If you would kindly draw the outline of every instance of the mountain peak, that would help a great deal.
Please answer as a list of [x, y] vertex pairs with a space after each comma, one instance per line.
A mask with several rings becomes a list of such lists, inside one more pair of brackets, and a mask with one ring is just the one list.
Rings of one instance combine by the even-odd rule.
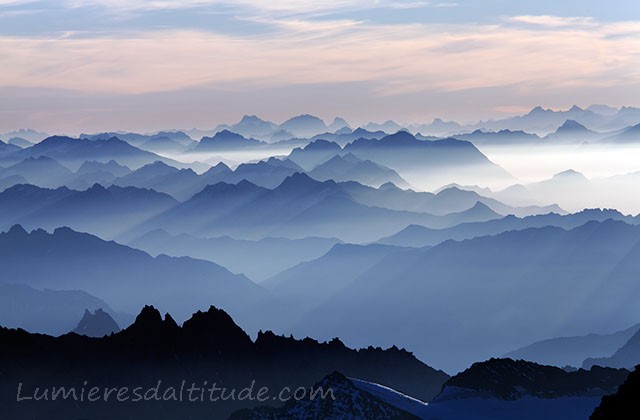
[[315, 151], [322, 150], [341, 150], [340, 146], [336, 143], [328, 140], [319, 139], [312, 142], [305, 146], [303, 150], [308, 151], [317, 150]]
[[574, 104], [569, 110], [569, 112], [580, 112], [585, 111], [582, 108]]
[[546, 113], [553, 112], [552, 110], [548, 109], [544, 109], [544, 108], [540, 106], [536, 106], [530, 111], [528, 115], [532, 115]]
[[377, 189], [382, 190], [394, 190], [401, 191], [401, 189], [392, 182], [387, 182], [383, 184]]
[[301, 114], [297, 116], [295, 116], [286, 121], [285, 123], [287, 122], [301, 120], [305, 120], [322, 121], [321, 119], [313, 115], [309, 114]]
[[104, 186], [99, 183], [94, 183], [90, 188], [85, 191], [88, 193], [103, 193], [109, 191]]
[[244, 136], [241, 135], [226, 129], [223, 130], [218, 132], [214, 135], [213, 139], [216, 140], [222, 140], [220, 139], [229, 140], [245, 140]]
[[173, 331], [179, 328], [173, 318], [168, 314], [165, 315], [164, 320], [158, 309], [151, 305], [147, 305], [140, 311], [133, 324], [126, 329], [125, 332], [141, 338], [151, 335], [157, 335], [167, 331]]
[[468, 212], [486, 212], [495, 213], [491, 208], [484, 203], [480, 201], [477, 201], [472, 208], [469, 209]]
[[18, 236], [22, 237], [28, 235], [28, 232], [19, 224], [15, 224], [7, 231], [7, 235], [13, 236], [14, 237]]
[[384, 137], [381, 141], [404, 142], [412, 142], [416, 140], [414, 136], [409, 132], [404, 130], [400, 130], [393, 134]]
[[162, 324], [162, 317], [159, 311], [154, 306], [150, 305], [146, 305], [137, 316], [135, 320], [133, 325], [146, 326]]
[[327, 127], [323, 120], [310, 114], [302, 114], [289, 119], [281, 124], [280, 128], [290, 132], [299, 137], [309, 137], [326, 131]]
[[357, 136], [360, 135], [364, 135], [371, 134], [372, 132], [362, 127], [358, 127], [351, 133]]
[[44, 139], [39, 143], [38, 144], [42, 145], [46, 145], [57, 144], [66, 143], [80, 140], [76, 139], [66, 136], [51, 136]]
[[309, 188], [318, 185], [322, 183], [311, 178], [305, 173], [301, 172], [297, 172], [285, 178], [285, 179], [276, 189], [285, 189], [290, 190], [295, 189], [297, 190]]
[[588, 130], [585, 126], [574, 120], [568, 119], [558, 128], [556, 132], [567, 131], [588, 131]]
[[551, 178], [556, 179], [567, 179], [572, 178], [579, 179], [577, 178], [583, 179], [587, 179], [582, 173], [572, 169], [568, 169], [568, 170], [563, 171], [556, 174]]
[[350, 127], [346, 120], [340, 117], [335, 117], [331, 124], [329, 124], [328, 129], [331, 131], [336, 132], [345, 128], [350, 129]]
[[81, 320], [73, 332], [80, 335], [84, 335], [90, 337], [103, 337], [120, 331], [120, 328], [110, 315], [100, 308], [92, 314], [87, 308]]
[[205, 312], [199, 311], [193, 314], [191, 318], [184, 322], [182, 328], [185, 338], [199, 345], [208, 344], [208, 347], [218, 350], [225, 349], [236, 351], [246, 350], [251, 348], [253, 343], [250, 337], [237, 325], [229, 314], [223, 310], [212, 306]]
[[239, 124], [245, 124], [262, 123], [267, 122], [260, 118], [255, 115], [244, 115], [240, 121]]

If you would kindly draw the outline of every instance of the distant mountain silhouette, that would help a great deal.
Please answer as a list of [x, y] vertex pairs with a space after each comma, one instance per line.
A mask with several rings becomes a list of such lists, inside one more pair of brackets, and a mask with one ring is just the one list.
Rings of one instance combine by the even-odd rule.
[[146, 165], [130, 173], [116, 179], [112, 183], [119, 186], [125, 187], [148, 188], [160, 192], [166, 193], [179, 200], [185, 200], [189, 198], [206, 186], [210, 178], [196, 174], [192, 169], [178, 169], [157, 160], [156, 162]]
[[603, 143], [620, 144], [631, 143], [635, 143], [640, 142], [640, 124], [636, 124], [636, 125], [622, 129], [621, 131], [611, 136], [607, 137], [602, 140]]
[[[14, 418], [16, 413], [42, 414], [43, 406], [28, 400], [16, 403], [14, 378], [30, 388], [36, 380], [39, 387], [65, 386], [84, 381], [94, 386], [118, 386], [122, 382], [150, 388], [158, 385], [156, 378], [161, 378], [163, 386], [180, 386], [180, 381], [199, 384], [214, 381], [221, 387], [243, 389], [255, 382], [254, 394], [265, 385], [275, 397], [285, 386], [293, 390], [301, 386], [310, 387], [319, 378], [339, 370], [348, 376], [384, 385], [426, 401], [434, 397], [449, 376], [422, 363], [408, 352], [394, 347], [385, 350], [371, 347], [359, 350], [350, 349], [337, 339], [322, 344], [309, 338], [300, 340], [278, 336], [270, 332], [260, 332], [254, 342], [227, 313], [214, 307], [205, 312], [197, 312], [180, 326], [168, 314], [163, 318], [157, 309], [147, 306], [139, 314], [133, 324], [121, 332], [102, 338], [90, 338], [71, 334], [56, 338], [0, 328], [0, 368], [3, 372], [1, 400], [4, 415]], [[173, 419], [184, 415], [194, 419], [224, 418], [236, 410], [267, 404], [280, 405], [278, 401], [269, 400], [264, 402], [236, 398], [201, 404], [175, 401], [150, 401], [138, 404], [107, 403], [93, 404], [79, 404], [72, 400], [59, 400], [55, 410], [47, 412], [47, 418], [54, 419], [109, 417], [118, 418], [127, 413], [139, 418]], [[339, 398], [345, 398], [344, 390], [367, 398], [366, 410], [389, 406], [344, 382], [344, 377], [333, 374], [331, 378], [340, 386]], [[25, 366], [38, 366], [37, 370], [24, 371]]]
[[114, 320], [108, 313], [103, 311], [102, 308], [99, 308], [93, 313], [86, 309], [82, 318], [75, 329], [71, 332], [90, 337], [101, 337], [119, 332], [120, 328]]
[[127, 166], [119, 165], [116, 161], [112, 160], [105, 163], [93, 161], [85, 161], [75, 174], [80, 175], [84, 175], [91, 174], [97, 172], [105, 172], [110, 174], [116, 177], [121, 177], [132, 172]]
[[[591, 222], [569, 231], [554, 227], [547, 227], [506, 232], [493, 236], [480, 237], [460, 242], [446, 241], [432, 248], [400, 250], [385, 257], [305, 316], [301, 316], [292, 332], [305, 331], [321, 338], [334, 333], [355, 343], [374, 340], [381, 343], [392, 342], [412, 347], [419, 356], [446, 369], [454, 371], [474, 360], [500, 355], [538, 340], [553, 336], [581, 335], [588, 331], [602, 331], [625, 328], [640, 319], [640, 313], [634, 304], [635, 294], [630, 294], [640, 269], [640, 227], [609, 220], [601, 223]], [[430, 338], [447, 336], [446, 344]], [[618, 302], [613, 309], [609, 302]], [[395, 328], [400, 322], [404, 328]], [[413, 331], [422, 331], [418, 337]]]
[[0, 141], [0, 158], [5, 156], [10, 155], [22, 149], [22, 148], [16, 145]]
[[58, 290], [82, 290], [106, 300], [115, 308], [133, 313], [145, 300], [171, 310], [180, 318], [186, 317], [196, 308], [213, 302], [235, 313], [242, 308], [240, 319], [245, 320], [251, 306], [260, 304], [266, 296], [262, 289], [241, 275], [234, 275], [224, 268], [213, 263], [189, 258], [176, 258], [164, 256], [153, 258], [144, 252], [111, 242], [107, 242], [89, 234], [79, 233], [67, 228], [56, 229], [52, 234], [39, 229], [28, 233], [19, 226], [15, 226], [9, 232], [0, 234], [0, 263], [3, 267], [4, 278], [12, 279], [36, 288], [54, 288]]
[[610, 356], [625, 343], [640, 329], [639, 323], [630, 328], [610, 334], [590, 334], [585, 336], [552, 338], [537, 342], [506, 354], [505, 357], [516, 359], [522, 359], [547, 365], [552, 365], [560, 367], [571, 366], [578, 367], [583, 366], [583, 361], [588, 358]]
[[141, 150], [120, 139], [113, 137], [102, 140], [76, 139], [63, 136], [53, 136], [45, 139], [29, 148], [23, 149], [2, 158], [3, 162], [15, 163], [31, 157], [36, 158], [43, 156], [51, 158], [72, 170], [77, 170], [86, 160], [97, 161], [105, 163], [113, 160], [120, 164], [132, 168], [136, 168], [158, 160], [180, 167], [185, 166], [179, 162], [159, 156], [153, 153]]
[[430, 229], [423, 226], [412, 225], [393, 235], [379, 240], [378, 243], [400, 246], [420, 247], [436, 245], [450, 239], [457, 240], [470, 239], [476, 237], [499, 234], [511, 230], [522, 230], [530, 228], [540, 228], [548, 226], [554, 226], [566, 229], [572, 229], [591, 221], [604, 221], [610, 219], [622, 221], [631, 224], [639, 223], [634, 217], [624, 215], [614, 210], [586, 209], [578, 213], [563, 215], [553, 213], [537, 215], [520, 218], [513, 216], [507, 216], [503, 218], [481, 222], [464, 223], [443, 229]]
[[33, 213], [47, 207], [56, 205], [56, 203], [74, 193], [75, 192], [65, 187], [54, 189], [48, 189], [35, 186], [28, 184], [16, 184], [0, 193], [0, 218], [3, 222], [5, 230], [16, 223], [28, 217]]
[[278, 130], [278, 126], [270, 121], [266, 121], [254, 115], [244, 115], [238, 123], [231, 125], [221, 125], [216, 128], [217, 133], [218, 132], [225, 130], [240, 134], [240, 135], [251, 138], [257, 138], [263, 140], [271, 139]]
[[41, 141], [48, 136], [46, 133], [37, 131], [32, 129], [19, 129], [6, 133], [1, 136], [4, 139], [9, 139], [18, 137], [26, 140], [32, 143], [36, 143]]
[[342, 148], [337, 143], [330, 141], [320, 139], [312, 142], [303, 148], [296, 148], [289, 154], [288, 159], [293, 161], [304, 169], [309, 171], [330, 159], [334, 156], [342, 152]]
[[184, 144], [172, 139], [172, 138], [165, 136], [159, 137], [153, 137], [138, 146], [140, 149], [150, 151], [156, 153], [172, 153], [176, 154], [181, 153], [196, 145], [196, 142], [192, 142], [188, 144]]
[[327, 131], [327, 126], [322, 120], [314, 116], [308, 114], [304, 114], [292, 118], [280, 124], [279, 128], [292, 133], [297, 137], [311, 137], [317, 134], [322, 133]]
[[367, 124], [362, 127], [363, 128], [370, 131], [383, 131], [389, 134], [396, 133], [404, 128], [404, 127], [395, 122], [391, 120], [389, 120], [383, 123], [377, 123], [371, 122]]
[[189, 200], [139, 226], [136, 230], [138, 236], [155, 229], [161, 228], [173, 233], [187, 233], [201, 236], [226, 235], [247, 239], [258, 239], [268, 236], [295, 238], [307, 236], [336, 237], [346, 241], [371, 241], [413, 223], [434, 227], [444, 227], [467, 221], [489, 220], [501, 216], [486, 209], [468, 209], [446, 215], [436, 216], [426, 213], [386, 209], [367, 202], [357, 194], [378, 195], [381, 200], [388, 190], [374, 190], [356, 183], [337, 183], [333, 181], [318, 182], [305, 174], [297, 173], [285, 179], [276, 189], [266, 189], [245, 181], [232, 185], [223, 183], [209, 186]]
[[595, 365], [620, 368], [633, 369], [636, 365], [640, 365], [640, 331], [636, 330], [636, 332], [621, 346], [612, 353], [610, 357], [601, 357], [597, 358], [591, 357], [587, 358], [582, 365], [585, 368], [589, 368]]
[[615, 115], [619, 112], [619, 108], [617, 108], [602, 104], [593, 104], [586, 108], [589, 111], [599, 114], [607, 116], [611, 116]]
[[568, 169], [554, 175], [548, 179], [523, 185], [517, 184], [491, 194], [491, 197], [512, 205], [528, 205], [532, 203], [549, 202], [558, 203], [561, 207], [570, 209], [572, 208], [599, 207], [603, 206], [599, 191], [611, 190], [617, 187], [615, 183], [608, 184], [602, 179], [597, 183], [587, 178], [584, 174], [572, 169]]
[[319, 134], [311, 138], [312, 141], [321, 140], [325, 140], [334, 142], [342, 147], [346, 146], [345, 145], [361, 138], [370, 139], [380, 139], [388, 135], [388, 134], [381, 130], [375, 131], [376, 132], [369, 131], [363, 128], [356, 128], [355, 130], [345, 129], [339, 130], [334, 133], [325, 133]]
[[[70, 290], [64, 291], [47, 289], [43, 290], [35, 289], [23, 284], [2, 284], [0, 286], [0, 325], [11, 328], [21, 328], [34, 333], [42, 333], [56, 336], [66, 333], [75, 327], [83, 313], [88, 308], [92, 310], [102, 308], [125, 324], [131, 321], [128, 317], [121, 314], [117, 314], [103, 301], [85, 292], [78, 290]], [[17, 277], [12, 279], [16, 281], [21, 280]]]
[[[472, 143], [454, 139], [448, 139], [433, 141], [418, 140], [408, 132], [401, 131], [395, 134], [387, 136], [379, 140], [369, 139], [359, 139], [345, 146], [343, 151], [352, 153], [362, 159], [370, 160], [398, 171], [401, 175], [406, 171], [419, 171], [421, 177], [429, 176], [446, 178], [451, 182], [457, 182], [465, 184], [478, 179], [498, 181], [503, 181], [512, 178], [505, 170], [493, 163], [475, 147]], [[473, 177], [463, 175], [465, 171], [474, 172]]]
[[344, 119], [340, 117], [335, 117], [331, 124], [328, 125], [327, 129], [331, 132], [335, 133], [345, 128], [350, 129], [351, 127], [348, 122]]
[[576, 121], [572, 120], [566, 120], [555, 132], [548, 135], [542, 140], [554, 143], [565, 143], [569, 142], [578, 143], [596, 141], [606, 136], [606, 134], [601, 133], [588, 129], [583, 125]]
[[184, 148], [189, 147], [194, 145], [194, 141], [187, 133], [180, 131], [163, 131], [153, 134], [126, 133], [124, 132], [107, 132], [95, 134], [82, 134], [78, 137], [85, 139], [96, 140], [107, 140], [114, 137], [122, 140], [136, 147], [140, 147], [145, 144], [150, 146], [154, 143], [162, 144], [169, 140], [171, 145], [180, 145]]
[[11, 176], [0, 178], [0, 191], [3, 191], [11, 187], [22, 184], [28, 184], [28, 181], [23, 177], [19, 175], [11, 175]]
[[269, 419], [273, 420], [295, 418], [334, 419], [345, 419], [417, 420], [419, 417], [391, 405], [369, 393], [358, 388], [355, 384], [337, 371], [325, 377], [322, 381], [313, 385], [313, 389], [326, 391], [331, 390], [330, 397], [325, 399], [308, 397], [297, 401], [291, 400], [279, 408], [269, 407], [262, 407], [242, 410], [232, 414], [229, 420], [246, 420]]
[[269, 138], [271, 143], [276, 143], [282, 141], [290, 140], [294, 138], [295, 137], [292, 132], [291, 134], [290, 132], [283, 129], [280, 129], [272, 134]]
[[274, 188], [281, 184], [286, 178], [298, 172], [302, 171], [299, 166], [290, 160], [282, 161], [275, 159], [270, 159], [267, 161], [262, 161], [255, 163], [247, 163], [239, 165], [235, 171], [224, 179], [225, 182], [233, 183], [237, 183], [243, 180], [246, 180], [260, 186], [270, 188]]
[[494, 120], [482, 122], [475, 124], [476, 128], [499, 130], [503, 129], [520, 130], [541, 135], [545, 135], [553, 132], [567, 120], [575, 121], [580, 124], [595, 129], [599, 129], [606, 130], [615, 117], [609, 117], [586, 110], [574, 105], [570, 109], [561, 111], [556, 111], [538, 106], [534, 108], [528, 113], [524, 115], [498, 120]]
[[265, 161], [241, 164], [233, 171], [223, 163], [219, 164], [200, 175], [189, 169], [178, 169], [160, 162], [154, 162], [114, 181], [113, 184], [123, 186], [134, 186], [140, 188], [147, 188], [166, 193], [181, 201], [189, 199], [209, 185], [213, 185], [222, 182], [230, 184], [236, 184], [244, 180], [263, 187], [275, 188], [287, 178], [297, 172], [304, 172], [301, 168], [293, 162], [286, 159], [282, 160], [271, 158]]
[[246, 274], [252, 280], [261, 281], [293, 266], [303, 261], [315, 259], [326, 253], [334, 245], [339, 242], [337, 239], [308, 237], [303, 239], [267, 238], [256, 241], [241, 240], [228, 237], [201, 238], [184, 234], [174, 236], [161, 229], [150, 232], [130, 242], [129, 245], [141, 249], [154, 255], [163, 254], [174, 256], [188, 256], [212, 261], [222, 265], [233, 272]]
[[7, 142], [8, 144], [17, 146], [21, 148], [25, 148], [30, 147], [34, 144], [33, 143], [21, 137], [11, 137]]
[[454, 121], [445, 121], [440, 118], [436, 118], [429, 124], [419, 124], [417, 125], [413, 124], [408, 126], [409, 129], [414, 132], [420, 132], [424, 134], [430, 135], [441, 136], [446, 136], [460, 131], [461, 125]]
[[425, 192], [419, 192], [411, 190], [403, 190], [389, 183], [381, 185], [378, 189], [369, 188], [353, 182], [348, 182], [340, 184], [355, 201], [364, 205], [388, 208], [394, 210], [424, 212], [442, 216], [454, 213], [459, 213], [469, 209], [479, 202], [483, 203], [494, 211], [503, 215], [508, 214], [516, 214], [520, 216], [543, 214], [554, 211], [564, 213], [558, 206], [541, 206], [513, 207], [506, 205], [492, 198], [485, 197], [475, 192], [465, 190], [455, 187], [451, 187], [441, 190], [436, 194]]
[[97, 184], [84, 191], [74, 191], [63, 187], [52, 190], [26, 185], [17, 185], [0, 193], [0, 203], [4, 208], [0, 209], [2, 223], [0, 227], [6, 229], [14, 224], [19, 223], [31, 228], [41, 227], [51, 229], [61, 226], [68, 226], [78, 230], [91, 232], [106, 238], [113, 238], [156, 215], [161, 213], [178, 204], [176, 200], [169, 196], [152, 190], [127, 187], [112, 186], [105, 188]]
[[213, 137], [203, 137], [199, 143], [191, 150], [196, 153], [207, 152], [218, 152], [239, 150], [264, 146], [266, 143], [260, 141], [252, 138], [246, 138], [239, 134], [226, 130], [222, 130], [214, 135]]
[[73, 175], [71, 171], [53, 159], [43, 156], [36, 158], [31, 157], [25, 160], [0, 171], [0, 178], [6, 178], [13, 176], [19, 176], [25, 179], [29, 183], [44, 187], [55, 187], [63, 185], [71, 179]]
[[337, 155], [325, 162], [317, 166], [309, 172], [309, 176], [320, 181], [325, 181], [331, 179], [338, 181], [356, 181], [362, 184], [377, 187], [383, 184], [392, 183], [401, 188], [409, 188], [408, 184], [396, 171], [368, 160], [362, 160], [349, 153], [345, 155]]
[[469, 133], [452, 135], [453, 138], [462, 140], [466, 140], [478, 145], [484, 144], [501, 145], [510, 145], [533, 144], [540, 142], [540, 137], [534, 134], [527, 133], [521, 130], [501, 130], [496, 132], [490, 131], [483, 131], [479, 129]]
[[264, 281], [261, 285], [268, 289], [272, 290], [280, 297], [290, 300], [290, 308], [293, 309], [299, 305], [305, 310], [318, 305], [339, 291], [351, 282], [387, 256], [400, 250], [393, 246], [372, 245], [367, 246], [347, 244], [337, 244], [330, 251], [315, 260], [303, 262]]
[[95, 184], [106, 185], [111, 185], [115, 179], [129, 174], [131, 171], [128, 167], [120, 165], [113, 160], [106, 163], [91, 161], [86, 161], [75, 173], [71, 181], [68, 181], [64, 184], [71, 189], [80, 190], [84, 190], [88, 189]]

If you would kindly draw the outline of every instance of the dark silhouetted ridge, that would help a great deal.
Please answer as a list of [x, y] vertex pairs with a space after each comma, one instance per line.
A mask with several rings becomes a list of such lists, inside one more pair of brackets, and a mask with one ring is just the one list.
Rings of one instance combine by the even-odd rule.
[[522, 360], [502, 359], [491, 359], [484, 362], [474, 363], [471, 367], [448, 380], [437, 400], [455, 399], [460, 395], [465, 394], [454, 390], [447, 393], [447, 388], [463, 389], [475, 392], [477, 396], [491, 397], [506, 400], [513, 400], [526, 396], [533, 396], [539, 398], [557, 398], [567, 396], [583, 396], [604, 395], [614, 392], [620, 384], [624, 381], [628, 374], [628, 370], [595, 367], [588, 371], [581, 369], [570, 373], [558, 367], [540, 365], [535, 363]]

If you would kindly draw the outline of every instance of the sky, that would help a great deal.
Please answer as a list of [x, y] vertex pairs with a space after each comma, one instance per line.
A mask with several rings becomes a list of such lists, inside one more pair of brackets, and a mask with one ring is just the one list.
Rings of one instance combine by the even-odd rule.
[[43, 0], [0, 0], [0, 132], [29, 127], [58, 134], [115, 130], [150, 131], [173, 128], [210, 128], [222, 122], [235, 123], [245, 114], [255, 114], [278, 123], [297, 114], [312, 113], [330, 122], [337, 115], [358, 126], [369, 121], [430, 122], [435, 116], [464, 122], [524, 113], [537, 105], [557, 109], [594, 104], [640, 106], [640, 2], [633, 0], [534, 0], [455, 0], [451, 1], [337, 0], [319, 1], [303, 0]]

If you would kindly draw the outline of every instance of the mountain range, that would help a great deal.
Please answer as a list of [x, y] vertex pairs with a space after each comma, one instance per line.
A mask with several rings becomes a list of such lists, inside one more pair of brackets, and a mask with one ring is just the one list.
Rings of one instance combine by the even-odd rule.
[[552, 419], [586, 419], [600, 403], [600, 399], [616, 392], [618, 386], [624, 382], [629, 372], [625, 370], [595, 367], [590, 370], [582, 370], [568, 372], [556, 367], [546, 366], [524, 361], [516, 361], [509, 359], [491, 359], [484, 362], [474, 363], [471, 367], [449, 379], [445, 384], [442, 391], [427, 407], [425, 419], [433, 418], [456, 419], [524, 419], [531, 420], [543, 418]]
[[[57, 338], [1, 328], [0, 367], [3, 371], [2, 398], [4, 414], [14, 418], [19, 413], [30, 415], [38, 411], [37, 401], [16, 402], [13, 379], [20, 380], [25, 387], [33, 387], [35, 383], [43, 389], [49, 386], [68, 386], [85, 381], [93, 386], [117, 386], [130, 380], [140, 387], [178, 386], [182, 380], [199, 385], [216, 381], [220, 387], [242, 389], [248, 386], [255, 386], [254, 394], [265, 385], [274, 396], [285, 387], [312, 386], [318, 379], [335, 371], [400, 390], [404, 393], [428, 401], [436, 395], [449, 376], [422, 363], [409, 352], [394, 347], [386, 350], [370, 347], [358, 350], [349, 349], [337, 339], [323, 343], [311, 339], [297, 340], [276, 335], [270, 331], [262, 332], [253, 341], [226, 312], [211, 306], [206, 312], [196, 312], [180, 326], [168, 314], [163, 318], [157, 309], [147, 306], [139, 314], [133, 324], [122, 331], [102, 338], [92, 338], [69, 334]], [[50, 419], [87, 418], [115, 418], [126, 414], [141, 418], [172, 419], [179, 415], [196, 419], [225, 418], [234, 411], [260, 404], [254, 399], [226, 399], [214, 404], [193, 403], [167, 400], [165, 404], [141, 403], [119, 403], [79, 404], [72, 400], [62, 400], [47, 414]], [[21, 369], [24, 365], [33, 366], [33, 370]], [[268, 404], [278, 404], [269, 398]], [[156, 378], [162, 378], [159, 385]]]
[[202, 238], [184, 234], [174, 236], [161, 229], [148, 233], [128, 243], [132, 247], [146, 251], [153, 255], [164, 254], [174, 256], [187, 256], [211, 261], [222, 265], [233, 272], [246, 274], [251, 279], [259, 282], [294, 266], [302, 261], [313, 260], [323, 255], [340, 241], [333, 238], [319, 238], [309, 237], [302, 239], [294, 240], [283, 238], [266, 238], [255, 241], [235, 239], [227, 236], [221, 237]]
[[165, 158], [150, 152], [139, 149], [116, 137], [92, 140], [86, 139], [79, 139], [62, 136], [51, 136], [26, 149], [20, 149], [11, 153], [0, 156], [0, 164], [8, 165], [15, 164], [29, 158], [47, 157], [52, 159], [72, 170], [77, 170], [85, 161], [96, 161], [106, 163], [113, 160], [120, 164], [133, 168], [137, 168], [145, 164], [159, 160], [177, 167], [182, 167], [186, 165], [171, 159]]
[[459, 241], [476, 237], [494, 235], [509, 231], [550, 226], [560, 227], [564, 229], [572, 229], [591, 221], [597, 221], [616, 220], [635, 225], [639, 221], [636, 217], [626, 216], [615, 210], [608, 209], [586, 209], [580, 212], [564, 215], [552, 212], [545, 214], [534, 215], [521, 218], [511, 215], [498, 219], [481, 222], [463, 223], [444, 229], [431, 229], [417, 225], [411, 225], [394, 235], [379, 239], [377, 243], [399, 246], [418, 247], [433, 246], [448, 240], [455, 240]]
[[[609, 364], [601, 362], [596, 363], [593, 359], [606, 357], [613, 354], [627, 343], [632, 336], [640, 330], [640, 325], [637, 324], [624, 330], [609, 334], [589, 334], [584, 336], [568, 337], [560, 337], [543, 340], [505, 354], [505, 358], [522, 359], [542, 364], [563, 367], [578, 367], [582, 366], [589, 368], [594, 365], [609, 366]], [[590, 359], [594, 362], [583, 365], [586, 359]]]
[[[553, 226], [514, 231], [457, 242], [446, 241], [432, 248], [402, 249], [390, 254], [369, 268], [307, 314], [291, 322], [288, 328], [296, 333], [312, 334], [321, 338], [337, 334], [356, 346], [366, 339], [380, 345], [395, 343], [412, 348], [424, 360], [454, 372], [474, 360], [495, 356], [549, 337], [621, 330], [638, 321], [640, 315], [632, 302], [636, 295], [629, 292], [638, 274], [640, 232], [639, 227], [610, 220], [602, 222], [592, 222], [568, 231]], [[432, 340], [431, 337], [446, 337], [446, 340]], [[618, 302], [614, 309], [607, 303]], [[537, 310], [542, 304], [545, 312]], [[392, 327], [403, 324], [402, 329]]]
[[[363, 203], [348, 192], [351, 187], [360, 190], [364, 188], [358, 184], [346, 185], [332, 181], [318, 182], [303, 174], [297, 173], [285, 179], [275, 190], [261, 187], [244, 180], [236, 184], [221, 183], [208, 186], [189, 200], [176, 206], [138, 226], [134, 232], [141, 232], [138, 236], [152, 230], [161, 228], [172, 234], [186, 233], [196, 235], [225, 235], [245, 239], [259, 239], [270, 236], [284, 237], [294, 239], [311, 236], [333, 237], [352, 242], [364, 242], [374, 240], [385, 234], [394, 232], [412, 223], [417, 223], [433, 227], [444, 227], [467, 221], [490, 220], [501, 216], [481, 203], [461, 212], [437, 216], [428, 213], [388, 209]], [[385, 190], [371, 189], [372, 193], [383, 195]]]
[[[155, 258], [143, 252], [112, 242], [108, 242], [88, 234], [76, 232], [68, 228], [58, 228], [52, 234], [38, 229], [29, 233], [17, 225], [5, 233], [0, 234], [0, 260], [6, 281], [19, 282], [38, 289], [81, 290], [103, 299], [115, 310], [133, 314], [145, 300], [172, 312], [180, 319], [184, 319], [196, 309], [214, 303], [237, 315], [240, 320], [254, 321], [255, 317], [246, 318], [252, 311], [256, 311], [266, 298], [266, 292], [244, 276], [233, 274], [223, 267], [210, 262], [185, 257], [178, 258], [161, 255]], [[247, 323], [248, 327], [257, 328], [257, 324]], [[154, 290], [152, 297], [148, 291]], [[81, 311], [75, 322], [80, 319]]]
[[596, 365], [599, 366], [616, 367], [629, 369], [633, 369], [636, 365], [640, 365], [640, 332], [636, 330], [634, 334], [613, 352], [611, 352], [605, 357], [590, 357], [585, 359], [582, 365], [583, 367], [588, 368]]
[[96, 184], [89, 189], [82, 191], [76, 191], [63, 187], [55, 189], [47, 189], [29, 185], [16, 185], [0, 193], [2, 229], [6, 230], [14, 224], [22, 224], [30, 229], [41, 228], [53, 229], [62, 226], [67, 226], [82, 231], [91, 232], [106, 238], [113, 238], [144, 222], [154, 216], [175, 206], [179, 203], [170, 196], [150, 190], [131, 187], [110, 186], [108, 189]]

